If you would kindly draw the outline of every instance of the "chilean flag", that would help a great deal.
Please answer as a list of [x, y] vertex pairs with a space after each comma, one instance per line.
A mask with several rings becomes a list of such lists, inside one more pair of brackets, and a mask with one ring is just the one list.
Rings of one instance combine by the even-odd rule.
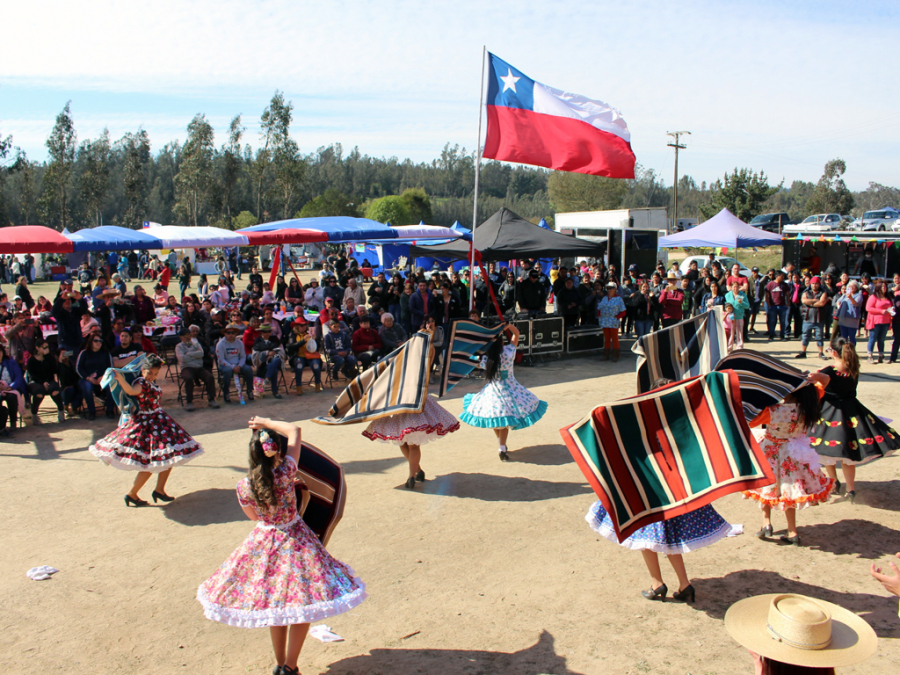
[[487, 158], [539, 166], [556, 170], [619, 178], [634, 178], [635, 156], [631, 148], [628, 128], [619, 111], [605, 103], [549, 87], [533, 80], [494, 55], [489, 53], [487, 116], [487, 131], [483, 156]]

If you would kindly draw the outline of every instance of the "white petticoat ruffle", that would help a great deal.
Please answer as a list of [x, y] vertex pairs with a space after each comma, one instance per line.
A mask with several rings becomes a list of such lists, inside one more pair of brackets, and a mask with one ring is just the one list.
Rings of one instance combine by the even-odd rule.
[[117, 443], [104, 442], [103, 446], [93, 445], [89, 446], [89, 452], [106, 464], [118, 469], [129, 471], [144, 471], [154, 473], [158, 473], [178, 465], [184, 464], [203, 454], [204, 451], [200, 443], [192, 439], [189, 443], [167, 446], [170, 450], [178, 452], [192, 448], [196, 449], [188, 454], [178, 455], [162, 461], [151, 461], [147, 464], [130, 458], [118, 455], [115, 451], [146, 456], [146, 452], [140, 449]]
[[281, 609], [253, 610], [244, 610], [222, 607], [210, 601], [201, 586], [197, 594], [197, 600], [203, 605], [205, 618], [236, 627], [247, 628], [259, 628], [275, 626], [285, 626], [320, 621], [350, 611], [362, 603], [368, 596], [365, 585], [348, 566], [353, 581], [358, 585], [357, 590], [330, 601], [323, 601], [300, 607], [289, 607]]

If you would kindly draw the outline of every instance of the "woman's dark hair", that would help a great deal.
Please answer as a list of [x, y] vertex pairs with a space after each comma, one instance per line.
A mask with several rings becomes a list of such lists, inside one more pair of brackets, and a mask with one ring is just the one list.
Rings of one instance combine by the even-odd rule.
[[821, 404], [816, 387], [810, 385], [802, 387], [792, 394], [798, 407], [798, 415], [797, 422], [805, 433], [814, 427], [821, 418]]
[[498, 375], [500, 371], [500, 364], [504, 343], [503, 333], [501, 333], [492, 342], [486, 353], [487, 361], [485, 371], [485, 379], [489, 381], [495, 379]]
[[103, 350], [106, 347], [99, 332], [91, 331], [85, 338], [82, 346], [82, 350], [92, 351], [91, 346], [95, 338], [100, 339], [101, 347], [97, 351]]
[[788, 664], [766, 657], [759, 656], [762, 666], [761, 675], [834, 675], [835, 671], [833, 667], [820, 668]]
[[148, 371], [159, 368], [163, 365], [162, 359], [158, 356], [154, 354], [150, 353], [145, 355], [141, 368], [142, 371]]
[[855, 347], [851, 342], [842, 337], [835, 340], [832, 344], [832, 348], [837, 354], [844, 364], [849, 375], [855, 379], [859, 377], [860, 367], [858, 356], [856, 352]]
[[250, 489], [255, 502], [260, 506], [266, 506], [274, 508], [277, 504], [274, 481], [274, 471], [276, 464], [277, 454], [271, 457], [266, 456], [259, 437], [260, 431], [254, 429], [249, 445], [249, 469], [248, 474]]
[[671, 378], [660, 377], [652, 383], [651, 389], [655, 389], [663, 387], [674, 382]]

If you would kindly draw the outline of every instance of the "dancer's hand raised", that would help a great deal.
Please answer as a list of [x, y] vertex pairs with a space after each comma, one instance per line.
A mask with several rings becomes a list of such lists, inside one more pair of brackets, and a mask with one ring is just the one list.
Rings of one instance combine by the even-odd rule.
[[254, 416], [249, 420], [248, 425], [249, 429], [257, 430], [267, 428], [266, 422], [269, 421], [265, 418]]

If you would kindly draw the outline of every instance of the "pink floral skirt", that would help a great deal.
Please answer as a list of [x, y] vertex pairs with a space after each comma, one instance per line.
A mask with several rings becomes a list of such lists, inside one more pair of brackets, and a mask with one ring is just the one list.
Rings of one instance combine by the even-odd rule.
[[454, 416], [443, 408], [433, 399], [428, 397], [422, 413], [404, 413], [381, 418], [374, 421], [361, 433], [369, 439], [399, 445], [407, 444], [422, 445], [460, 429], [460, 423]]
[[795, 438], [778, 438], [759, 430], [754, 430], [754, 434], [772, 469], [776, 479], [774, 484], [761, 488], [742, 492], [743, 497], [757, 501], [761, 508], [767, 506], [780, 510], [794, 508], [798, 510], [827, 500], [834, 487], [834, 481], [822, 472], [817, 454], [810, 445], [808, 439], [805, 435]]

